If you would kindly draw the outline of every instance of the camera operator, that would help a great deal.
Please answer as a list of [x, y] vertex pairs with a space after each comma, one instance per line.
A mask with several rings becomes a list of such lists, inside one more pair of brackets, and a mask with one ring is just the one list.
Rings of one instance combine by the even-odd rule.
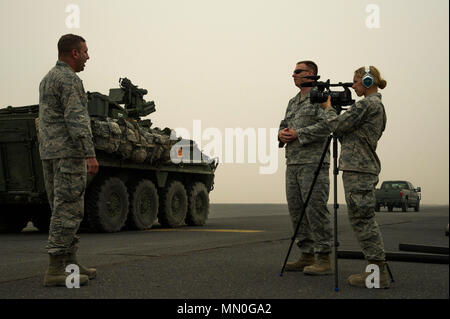
[[[286, 194], [289, 211], [294, 230], [300, 218], [308, 192], [311, 187], [317, 165], [323, 152], [325, 143], [331, 132], [323, 119], [323, 111], [319, 104], [312, 104], [309, 99], [311, 87], [302, 87], [301, 84], [312, 81], [303, 77], [317, 75], [317, 65], [311, 61], [302, 61], [297, 63], [293, 75], [294, 83], [301, 91], [289, 101], [285, 117], [280, 123], [279, 134], [280, 148], [286, 143]], [[329, 149], [319, 174], [311, 197], [297, 235], [297, 244], [301, 252], [301, 257], [296, 261], [286, 263], [285, 270], [290, 271], [302, 271], [307, 274], [316, 275], [327, 275], [333, 273], [330, 262], [331, 242], [331, 217], [326, 205], [328, 200], [329, 192]], [[314, 257], [317, 252], [317, 259]]]
[[[375, 187], [378, 182], [378, 176], [381, 169], [380, 161], [376, 153], [377, 143], [385, 129], [387, 118], [378, 88], [383, 89], [387, 84], [376, 67], [370, 65], [370, 68], [364, 67], [355, 70], [352, 87], [358, 96], [364, 95], [363, 99], [355, 103], [344, 113], [337, 115], [336, 111], [331, 105], [331, 98], [320, 105], [325, 111], [324, 115], [327, 123], [332, 131], [337, 134], [341, 142], [341, 152], [339, 162], [339, 168], [343, 173], [343, 182], [350, 223], [361, 246], [364, 255], [369, 264], [378, 264], [380, 271], [380, 288], [389, 288], [389, 282], [385, 262], [385, 254], [382, 236], [378, 225], [375, 219]], [[363, 272], [355, 275], [351, 275], [347, 280], [351, 286], [366, 287], [365, 279], [370, 273]]]

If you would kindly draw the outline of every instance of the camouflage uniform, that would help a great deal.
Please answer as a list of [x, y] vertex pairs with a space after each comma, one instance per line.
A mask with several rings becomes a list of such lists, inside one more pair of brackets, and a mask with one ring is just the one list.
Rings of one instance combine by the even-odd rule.
[[379, 140], [386, 126], [386, 116], [380, 93], [375, 93], [357, 102], [344, 113], [338, 116], [332, 107], [328, 108], [325, 113], [326, 122], [329, 126], [341, 139], [341, 152], [339, 162], [339, 169], [343, 171], [343, 181], [350, 222], [367, 260], [376, 261], [384, 261], [385, 257], [383, 241], [379, 227], [375, 219], [375, 187], [378, 182], [378, 175], [381, 169], [380, 161], [375, 151]]
[[39, 105], [39, 133], [40, 139], [39, 150], [43, 165], [45, 185], [52, 212], [47, 249], [49, 254], [56, 255], [72, 253], [77, 249], [78, 238], [76, 234], [84, 213], [84, 193], [86, 186], [87, 175], [86, 158], [95, 157], [95, 153], [90, 125], [90, 120], [87, 110], [87, 99], [82, 82], [72, 69], [64, 62], [58, 61], [40, 83], [39, 92], [40, 96]]
[[[286, 128], [295, 129], [299, 138], [288, 143], [286, 147], [286, 194], [288, 207], [294, 230], [300, 217], [303, 206], [310, 188], [322, 154], [330, 131], [322, 119], [323, 111], [318, 104], [310, 104], [309, 93], [302, 97], [300, 92], [289, 101], [285, 117], [281, 122], [279, 130]], [[329, 192], [329, 150], [328, 150], [309, 202], [297, 235], [297, 243], [302, 253], [321, 253], [325, 254], [331, 252], [331, 217], [326, 205], [328, 200]]]

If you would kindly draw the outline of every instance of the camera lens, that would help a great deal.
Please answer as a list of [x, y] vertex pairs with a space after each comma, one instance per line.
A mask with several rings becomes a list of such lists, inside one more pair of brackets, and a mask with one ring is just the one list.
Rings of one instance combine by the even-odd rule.
[[328, 97], [328, 93], [324, 92], [322, 92], [316, 89], [312, 89], [310, 92], [310, 99], [311, 103], [322, 103], [327, 101]]

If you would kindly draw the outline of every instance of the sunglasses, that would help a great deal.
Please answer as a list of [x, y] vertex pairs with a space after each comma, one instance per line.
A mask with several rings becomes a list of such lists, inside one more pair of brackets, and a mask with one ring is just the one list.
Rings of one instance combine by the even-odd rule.
[[307, 72], [310, 70], [301, 69], [297, 69], [293, 71], [295, 74], [300, 74], [302, 72]]

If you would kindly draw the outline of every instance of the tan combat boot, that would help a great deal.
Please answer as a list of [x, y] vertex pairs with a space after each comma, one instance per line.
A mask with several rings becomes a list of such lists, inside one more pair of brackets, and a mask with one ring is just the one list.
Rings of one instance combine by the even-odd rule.
[[305, 267], [313, 264], [314, 262], [314, 254], [306, 253], [302, 253], [302, 255], [298, 260], [294, 262], [290, 262], [286, 263], [285, 270], [288, 271], [303, 271]]
[[87, 268], [80, 264], [79, 264], [77, 259], [76, 252], [74, 252], [67, 254], [65, 257], [65, 262], [66, 266], [72, 264], [74, 264], [78, 266], [80, 271], [80, 274], [88, 276], [89, 279], [93, 279], [96, 278], [97, 272], [95, 268]]
[[333, 271], [331, 266], [330, 255], [326, 253], [325, 254], [321, 254], [319, 253], [315, 262], [311, 265], [304, 268], [303, 272], [308, 275], [328, 275], [333, 274]]
[[[48, 287], [51, 286], [66, 286], [66, 279], [69, 274], [65, 272], [64, 255], [59, 255], [53, 256], [49, 254], [49, 265], [44, 277], [44, 286]], [[89, 280], [87, 276], [80, 274], [79, 283], [80, 281], [80, 286], [88, 284]]]
[[[386, 289], [390, 287], [390, 282], [388, 273], [386, 268], [386, 263], [383, 261], [369, 261], [368, 264], [374, 264], [378, 266], [379, 268], [380, 281], [380, 285], [379, 288], [381, 288]], [[351, 275], [348, 279], [348, 283], [352, 286], [364, 288], [368, 288], [366, 284], [366, 278], [373, 272], [363, 272], [359, 274]]]

